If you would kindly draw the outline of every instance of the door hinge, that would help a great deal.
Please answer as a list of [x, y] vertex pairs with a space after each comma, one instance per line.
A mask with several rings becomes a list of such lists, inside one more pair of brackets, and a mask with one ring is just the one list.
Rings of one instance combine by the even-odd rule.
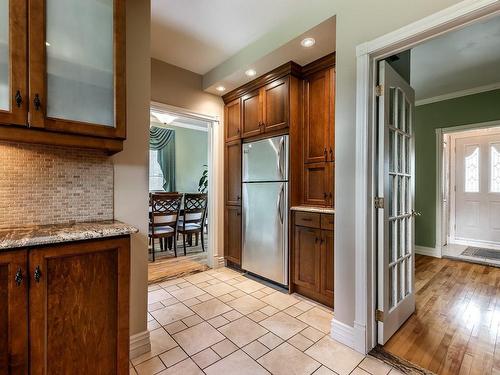
[[375, 197], [374, 203], [375, 207], [375, 208], [379, 209], [383, 209], [384, 207], [384, 198], [382, 197]]
[[380, 310], [376, 310], [375, 315], [375, 320], [379, 322], [383, 322], [384, 320], [384, 313]]
[[383, 93], [384, 89], [383, 85], [377, 85], [375, 88], [375, 93], [377, 97], [383, 96]]

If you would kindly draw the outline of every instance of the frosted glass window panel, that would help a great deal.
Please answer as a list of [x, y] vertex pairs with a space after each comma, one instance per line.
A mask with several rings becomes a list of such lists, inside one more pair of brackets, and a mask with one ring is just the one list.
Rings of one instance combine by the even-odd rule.
[[114, 126], [114, 89], [113, 44], [113, 0], [46, 0], [46, 7], [47, 95], [47, 117], [110, 126]]
[[9, 49], [9, 0], [0, 0], [0, 110], [10, 111], [10, 77], [9, 70], [10, 72]]
[[490, 146], [490, 188], [491, 192], [496, 193], [500, 193], [500, 144], [494, 144]]
[[465, 147], [465, 192], [472, 193], [479, 192], [479, 155], [479, 145], [469, 145]]

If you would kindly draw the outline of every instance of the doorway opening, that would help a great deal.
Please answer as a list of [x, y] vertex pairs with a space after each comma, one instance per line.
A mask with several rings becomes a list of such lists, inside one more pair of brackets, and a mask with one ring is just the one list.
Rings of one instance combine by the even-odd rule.
[[500, 122], [495, 121], [486, 123], [469, 125], [456, 128], [446, 128], [437, 132], [438, 142], [438, 152], [441, 156], [441, 168], [438, 168], [438, 180], [441, 204], [437, 207], [441, 221], [437, 223], [442, 229], [437, 239], [441, 245], [441, 253], [443, 257], [468, 261], [483, 264], [500, 266]]
[[216, 118], [192, 113], [180, 108], [154, 103], [151, 107], [150, 114], [149, 185], [149, 210], [150, 214], [148, 283], [156, 283], [207, 270], [210, 266], [213, 239], [211, 221], [213, 203], [211, 178], [213, 174], [212, 147], [214, 126], [217, 122]]
[[[356, 220], [360, 228], [356, 236], [356, 330], [366, 341], [355, 344], [368, 350], [379, 344], [387, 352], [425, 369], [442, 374], [455, 374], [473, 367], [481, 373], [490, 373], [496, 369], [493, 358], [497, 338], [488, 342], [488, 337], [498, 329], [498, 324], [488, 318], [488, 310], [496, 295], [495, 282], [499, 272], [497, 268], [441, 258], [440, 235], [436, 229], [442, 220], [436, 220], [439, 205], [436, 174], [438, 162], [436, 129], [499, 119], [491, 111], [479, 109], [479, 120], [471, 121], [470, 117], [477, 113], [464, 105], [470, 100], [492, 109], [490, 98], [498, 94], [500, 77], [488, 76], [485, 60], [478, 59], [474, 49], [493, 43], [500, 45], [499, 33], [490, 30], [481, 36], [477, 33], [467, 46], [458, 47], [459, 40], [466, 41], [458, 33], [471, 32], [472, 28], [499, 27], [498, 6], [472, 8], [454, 7], [359, 47], [358, 68], [357, 168], [366, 172], [357, 182]], [[479, 63], [473, 67], [467, 83], [455, 68]], [[419, 60], [419, 53], [424, 52], [428, 46], [433, 52]], [[445, 59], [453, 64], [436, 65], [443, 54]], [[449, 51], [449, 46], [458, 48], [455, 55]], [[427, 79], [414, 68], [420, 64], [420, 73], [427, 73]], [[367, 326], [366, 335], [361, 335], [363, 324]], [[448, 122], [441, 120], [444, 115], [448, 115]], [[499, 56], [492, 61], [499, 64]]]

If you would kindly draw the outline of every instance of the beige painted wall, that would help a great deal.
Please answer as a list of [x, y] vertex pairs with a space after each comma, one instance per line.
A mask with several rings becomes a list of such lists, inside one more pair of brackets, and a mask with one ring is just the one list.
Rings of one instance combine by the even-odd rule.
[[216, 228], [217, 232], [215, 249], [213, 253], [214, 257], [219, 257], [223, 256], [223, 168], [224, 143], [223, 120], [224, 104], [220, 97], [202, 91], [202, 76], [192, 72], [155, 59], [151, 59], [151, 100], [157, 102], [183, 108], [197, 113], [219, 117], [220, 123], [214, 128], [214, 140], [215, 148], [213, 151], [216, 162], [213, 168], [213, 172], [216, 182], [215, 195], [215, 200], [219, 214], [216, 219], [218, 224]]
[[124, 150], [113, 157], [115, 190], [114, 195], [115, 218], [137, 227], [141, 232], [132, 236], [131, 263], [130, 317], [130, 335], [144, 332], [147, 328], [146, 316], [147, 312], [147, 261], [148, 253], [147, 249], [148, 221], [148, 172], [149, 138], [150, 68], [150, 2], [141, 0], [127, 0], [126, 37], [127, 59], [126, 57], [127, 79], [127, 139], [124, 144]]

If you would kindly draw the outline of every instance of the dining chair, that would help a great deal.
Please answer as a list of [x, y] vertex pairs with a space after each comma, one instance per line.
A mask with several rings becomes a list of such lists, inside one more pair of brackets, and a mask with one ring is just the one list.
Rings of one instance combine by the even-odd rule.
[[175, 257], [177, 257], [177, 247], [176, 240], [179, 215], [183, 194], [173, 193], [166, 194], [162, 193], [158, 194], [154, 193], [150, 197], [150, 202], [151, 210], [150, 215], [149, 238], [151, 242], [153, 262], [155, 261], [155, 239], [159, 239], [161, 248], [165, 246], [161, 243], [166, 239], [171, 239], [173, 243]]
[[184, 255], [186, 255], [186, 235], [192, 236], [195, 233], [197, 240], [200, 233], [201, 238], [202, 250], [205, 251], [204, 238], [204, 226], [207, 204], [207, 194], [201, 193], [188, 193], [184, 195], [184, 215], [177, 227], [178, 233], [182, 234], [183, 238]]

